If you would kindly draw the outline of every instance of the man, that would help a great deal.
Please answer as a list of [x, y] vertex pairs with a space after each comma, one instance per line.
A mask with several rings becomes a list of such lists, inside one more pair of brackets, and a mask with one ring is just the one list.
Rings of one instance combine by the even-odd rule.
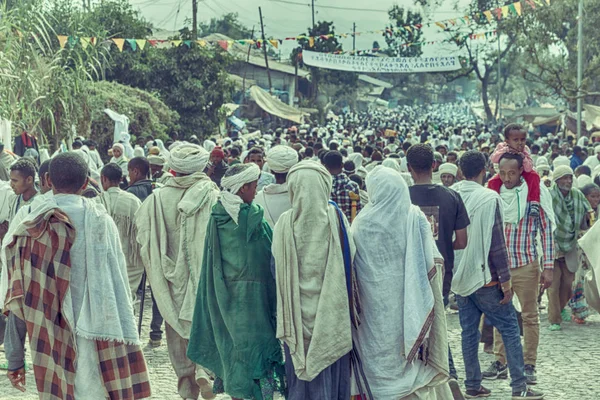
[[261, 172], [261, 176], [259, 180], [257, 190], [260, 191], [266, 186], [270, 184], [275, 183], [275, 179], [274, 175], [270, 173], [263, 170], [265, 162], [264, 149], [257, 147], [253, 147], [248, 153], [246, 160], [243, 161], [246, 163], [254, 163], [260, 168]]
[[458, 164], [458, 155], [456, 152], [452, 151], [448, 153], [446, 159], [446, 163], [448, 163], [456, 165]]
[[[424, 399], [453, 399], [447, 383], [448, 378], [447, 335], [445, 313], [442, 296], [442, 270], [443, 262], [439, 253], [435, 260], [431, 249], [435, 247], [432, 233], [428, 221], [418, 207], [411, 205], [409, 190], [401, 175], [390, 168], [378, 166], [367, 177], [369, 192], [374, 202], [373, 206], [365, 208], [352, 224], [352, 238], [357, 250], [354, 265], [360, 295], [361, 309], [360, 324], [354, 332], [354, 342], [363, 364], [365, 377], [374, 398], [383, 399], [419, 398]], [[428, 347], [426, 355], [419, 355], [419, 349], [426, 340], [435, 344]]]
[[[349, 221], [352, 221], [352, 203], [355, 202], [356, 206], [355, 214], [358, 214], [362, 208], [362, 205], [360, 201], [360, 188], [355, 182], [351, 181], [345, 173], [343, 173], [343, 156], [337, 151], [330, 151], [323, 157], [323, 164], [333, 177], [333, 182], [331, 192], [331, 200], [337, 204]], [[357, 200], [352, 199], [355, 196]]]
[[443, 163], [439, 168], [440, 178], [443, 186], [447, 187], [451, 187], [456, 181], [458, 169], [456, 165], [449, 163]]
[[[464, 249], [467, 244], [467, 233], [466, 229], [469, 224], [469, 219], [462, 200], [456, 192], [444, 186], [431, 183], [434, 163], [434, 155], [430, 146], [423, 144], [417, 144], [410, 147], [407, 152], [407, 161], [409, 170], [415, 184], [409, 188], [412, 203], [420, 207], [430, 222], [434, 237], [438, 249], [444, 259], [443, 294], [445, 306], [449, 301], [449, 295], [454, 264], [454, 250]], [[452, 356], [449, 349], [450, 376], [457, 380], [458, 376], [454, 367]]]
[[225, 154], [221, 147], [217, 146], [212, 149], [210, 156], [210, 160], [205, 172], [217, 186], [221, 187], [221, 180], [227, 170], [229, 166], [224, 160], [225, 158]]
[[142, 202], [152, 193], [152, 181], [148, 179], [150, 171], [150, 166], [148, 160], [143, 157], [135, 157], [130, 160], [128, 164], [128, 172], [130, 184], [126, 191], [134, 195]]
[[584, 162], [583, 165], [589, 166], [592, 171], [598, 166], [600, 165], [600, 144], [595, 146], [594, 151], [595, 155], [589, 155]]
[[275, 184], [268, 185], [263, 190], [258, 193], [254, 202], [264, 208], [264, 218], [272, 229], [282, 213], [290, 209], [291, 205], [286, 180], [288, 172], [294, 165], [298, 163], [298, 152], [287, 146], [278, 145], [269, 150], [267, 155], [269, 162], [269, 166], [274, 175], [276, 180]]
[[10, 181], [9, 171], [10, 167], [14, 161], [18, 158], [10, 152], [4, 148], [4, 144], [0, 141], [0, 180], [5, 181]]
[[570, 159], [570, 165], [571, 169], [575, 170], [577, 167], [581, 166], [584, 162], [582, 158], [583, 154], [582, 148], [579, 146], [574, 146], [573, 149], [573, 153]]
[[[188, 352], [189, 358], [211, 370], [216, 376], [214, 393], [228, 393], [234, 399], [250, 399], [273, 398], [273, 393], [283, 389], [284, 371], [280, 344], [275, 335], [274, 319], [276, 308], [275, 280], [271, 272], [271, 230], [263, 218], [263, 209], [253, 203], [260, 172], [258, 166], [251, 164], [231, 166], [222, 179], [223, 190], [217, 203], [212, 209], [206, 235], [206, 253], [202, 263], [201, 273]], [[274, 379], [275, 385], [269, 387], [263, 383], [268, 379]]]
[[136, 215], [136, 225], [141, 256], [156, 303], [165, 321], [166, 337], [170, 360], [178, 377], [178, 393], [184, 399], [197, 399], [200, 393], [204, 398], [213, 398], [210, 381], [205, 371], [186, 357], [186, 352], [191, 326], [201, 265], [203, 259], [206, 228], [212, 207], [216, 203], [219, 193], [218, 188], [203, 172], [209, 159], [209, 153], [200, 146], [191, 144], [183, 144], [171, 150], [170, 167], [177, 174], [168, 180], [162, 188], [156, 191], [145, 200]]
[[5, 241], [2, 274], [6, 274], [9, 282], [0, 289], [0, 299], [10, 312], [5, 349], [9, 365], [8, 377], [12, 385], [21, 391], [25, 391], [24, 347], [25, 335], [29, 336], [37, 388], [40, 398], [139, 399], [151, 397], [146, 365], [134, 321], [134, 316], [126, 281], [126, 266], [115, 225], [102, 207], [80, 195], [87, 184], [88, 166], [75, 152], [58, 154], [51, 162], [49, 176], [54, 196], [35, 209], [11, 234], [11, 240]]
[[[521, 315], [523, 323], [525, 374], [529, 385], [535, 384], [537, 380], [535, 367], [539, 342], [539, 322], [538, 299], [540, 278], [544, 289], [550, 287], [553, 278], [554, 256], [553, 234], [554, 216], [550, 196], [544, 185], [540, 184], [542, 206], [527, 200], [528, 186], [522, 177], [523, 169], [523, 160], [520, 155], [505, 153], [499, 160], [499, 175], [502, 182], [499, 192], [504, 218], [504, 227], [512, 279], [512, 287], [521, 305]], [[507, 378], [506, 356], [500, 334], [494, 330], [494, 352], [497, 360], [483, 374], [484, 379]], [[540, 270], [537, 241], [538, 234], [541, 240], [543, 274]]]
[[34, 198], [38, 193], [35, 184], [36, 168], [34, 164], [27, 159], [23, 158], [14, 163], [10, 168], [10, 180], [11, 186], [16, 196], [11, 205], [9, 219], [10, 221], [15, 216], [21, 207], [31, 204]]
[[[576, 246], [579, 233], [589, 227], [588, 213], [592, 211], [589, 203], [581, 191], [573, 187], [573, 172], [569, 166], [558, 166], [553, 173], [554, 184], [550, 191], [552, 196], [552, 201], [556, 222], [555, 242], [556, 250], [554, 265], [554, 274], [551, 285], [548, 291], [548, 318], [551, 332], [561, 330], [562, 312], [572, 295], [572, 284], [579, 265], [578, 255]], [[569, 315], [565, 309], [565, 320]]]
[[441, 177], [441, 171], [440, 173], [439, 168], [443, 163], [443, 156], [438, 152], [434, 152], [434, 162], [432, 176], [432, 182], [435, 184], [442, 184]]
[[141, 205], [141, 201], [134, 195], [120, 189], [119, 185], [122, 179], [122, 170], [117, 164], [109, 163], [102, 168], [101, 173], [101, 182], [104, 192], [100, 195], [100, 200], [115, 223], [120, 237], [121, 245], [127, 265], [127, 272], [129, 285], [132, 295], [132, 299], [136, 299], [136, 293], [142, 279], [144, 268], [139, 256], [139, 245], [136, 240], [137, 234], [134, 223], [135, 214]]
[[[465, 179], [454, 187], [463, 199], [471, 223], [468, 228], [468, 235], [471, 239], [465, 249], [457, 252], [457, 260], [452, 280], [452, 290], [456, 293], [462, 334], [462, 348], [466, 374], [465, 384], [467, 398], [489, 397], [491, 392], [481, 385], [482, 377], [478, 356], [480, 334], [479, 329], [482, 313], [499, 330], [506, 345], [507, 360], [511, 375], [512, 399], [542, 399], [544, 394], [533, 392], [527, 388], [527, 380], [524, 374], [523, 350], [521, 345], [519, 328], [516, 312], [511, 302], [512, 294], [508, 257], [503, 229], [502, 212], [500, 208], [500, 197], [493, 191], [482, 186], [486, 173], [486, 161], [484, 155], [476, 151], [466, 151], [459, 163]], [[537, 289], [537, 280], [533, 284]]]
[[352, 282], [347, 282], [346, 275], [351, 274], [353, 245], [348, 234], [349, 224], [339, 209], [329, 201], [333, 179], [324, 166], [312, 161], [302, 161], [289, 171], [287, 180], [289, 187], [292, 208], [281, 215], [275, 227], [272, 250], [275, 263], [277, 291], [277, 337], [285, 344], [286, 376], [288, 387], [288, 400], [325, 400], [350, 398], [350, 353], [352, 347], [351, 321], [356, 322], [353, 304], [354, 295]]
[[151, 181], [156, 187], [157, 185], [162, 186], [166, 181], [172, 175], [164, 170], [165, 164], [166, 163], [164, 157], [157, 155], [149, 155], [147, 158], [149, 164], [150, 170]]

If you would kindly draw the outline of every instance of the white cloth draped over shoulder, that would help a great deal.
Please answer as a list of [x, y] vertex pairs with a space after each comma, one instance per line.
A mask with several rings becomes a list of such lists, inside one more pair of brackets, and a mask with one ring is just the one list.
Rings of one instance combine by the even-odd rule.
[[596, 222], [578, 242], [581, 249], [587, 257], [589, 261], [591, 269], [586, 275], [584, 286], [584, 292], [589, 305], [599, 312], [600, 312], [600, 231], [600, 222]]
[[411, 204], [409, 189], [399, 172], [379, 165], [367, 177], [367, 184], [370, 201], [353, 222], [351, 230], [357, 251], [354, 262], [362, 307], [361, 324], [355, 332], [355, 343], [364, 366], [366, 378], [375, 399], [395, 399], [404, 398], [424, 387], [433, 387], [446, 383], [448, 375], [446, 325], [441, 286], [442, 273], [435, 265], [435, 244], [429, 223], [419, 208]]
[[477, 182], [469, 181], [461, 181], [451, 187], [460, 194], [471, 222], [467, 228], [468, 244], [464, 250], [456, 250], [452, 283], [452, 291], [461, 296], [465, 297], [470, 295], [482, 287], [491, 282], [492, 277], [489, 267], [488, 258], [492, 240], [492, 235], [497, 209], [502, 216], [501, 204], [502, 200], [498, 194], [492, 190], [484, 187]]
[[223, 177], [221, 183], [223, 190], [220, 194], [219, 199], [226, 211], [237, 225], [238, 221], [239, 212], [243, 201], [237, 194], [244, 185], [258, 180], [261, 174], [260, 168], [256, 164], [253, 163], [244, 165], [245, 168], [238, 174]]
[[136, 214], [136, 226], [141, 257], [159, 309], [166, 322], [184, 339], [189, 338], [203, 255], [207, 224], [213, 207], [219, 196], [218, 188], [202, 171], [191, 175], [169, 179], [164, 186], [146, 199]]
[[279, 218], [283, 213], [291, 208], [291, 203], [288, 191], [288, 183], [282, 184], [272, 184], [267, 186], [261, 191], [257, 195], [254, 202], [262, 206], [265, 210], [264, 217], [272, 229], [273, 229]]
[[[296, 375], [300, 380], [311, 381], [322, 371], [351, 351], [352, 345], [351, 324], [343, 254], [340, 236], [340, 218], [335, 206], [328, 204], [332, 185], [332, 177], [320, 163], [306, 160], [296, 165], [288, 172], [288, 188], [293, 208], [281, 215], [275, 227], [272, 248], [276, 269], [277, 297], [277, 338], [288, 345]], [[342, 220], [347, 228], [348, 223], [342, 214]]]

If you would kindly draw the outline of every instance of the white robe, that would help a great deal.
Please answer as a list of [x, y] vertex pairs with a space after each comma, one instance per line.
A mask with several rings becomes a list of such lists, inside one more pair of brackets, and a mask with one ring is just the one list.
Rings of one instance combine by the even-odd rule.
[[262, 206], [265, 210], [264, 215], [265, 220], [268, 222], [269, 226], [273, 229], [279, 218], [283, 213], [292, 208], [289, 196], [287, 183], [282, 184], [272, 184], [267, 186], [257, 194], [254, 202]]

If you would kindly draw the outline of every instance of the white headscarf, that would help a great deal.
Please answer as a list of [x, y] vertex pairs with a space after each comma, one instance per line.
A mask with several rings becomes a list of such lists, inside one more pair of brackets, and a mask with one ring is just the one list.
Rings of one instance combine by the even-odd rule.
[[202, 172], [205, 168], [211, 155], [203, 148], [194, 144], [186, 143], [175, 148], [171, 153], [169, 166], [174, 171], [181, 174], [192, 174], [198, 172]]
[[348, 155], [348, 160], [353, 162], [355, 165], [357, 170], [361, 168], [363, 166], [364, 158], [362, 154], [360, 153], [355, 152]]
[[289, 171], [294, 165], [298, 163], [298, 154], [295, 150], [290, 147], [281, 145], [277, 145], [268, 151], [267, 156], [267, 162], [271, 172], [278, 173], [285, 173]]
[[451, 163], [445, 163], [441, 165], [440, 165], [439, 169], [440, 175], [445, 174], [450, 174], [452, 175], [456, 178], [458, 170], [457, 166]]
[[232, 166], [229, 170], [240, 169], [239, 173], [232, 175], [223, 177], [221, 183], [223, 190], [220, 195], [219, 199], [226, 211], [231, 217], [236, 224], [238, 224], [239, 211], [243, 201], [237, 194], [244, 185], [258, 180], [261, 172], [259, 167], [253, 163]]
[[209, 153], [216, 147], [216, 143], [210, 140], [205, 140], [203, 144], [204, 149], [208, 151]]

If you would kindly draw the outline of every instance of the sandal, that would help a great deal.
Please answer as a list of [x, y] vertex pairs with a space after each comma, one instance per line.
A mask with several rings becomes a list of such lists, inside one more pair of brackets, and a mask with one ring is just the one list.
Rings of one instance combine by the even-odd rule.
[[580, 318], [572, 317], [572, 321], [576, 323], [577, 324], [581, 325], [586, 324], [586, 323], [585, 319]]

